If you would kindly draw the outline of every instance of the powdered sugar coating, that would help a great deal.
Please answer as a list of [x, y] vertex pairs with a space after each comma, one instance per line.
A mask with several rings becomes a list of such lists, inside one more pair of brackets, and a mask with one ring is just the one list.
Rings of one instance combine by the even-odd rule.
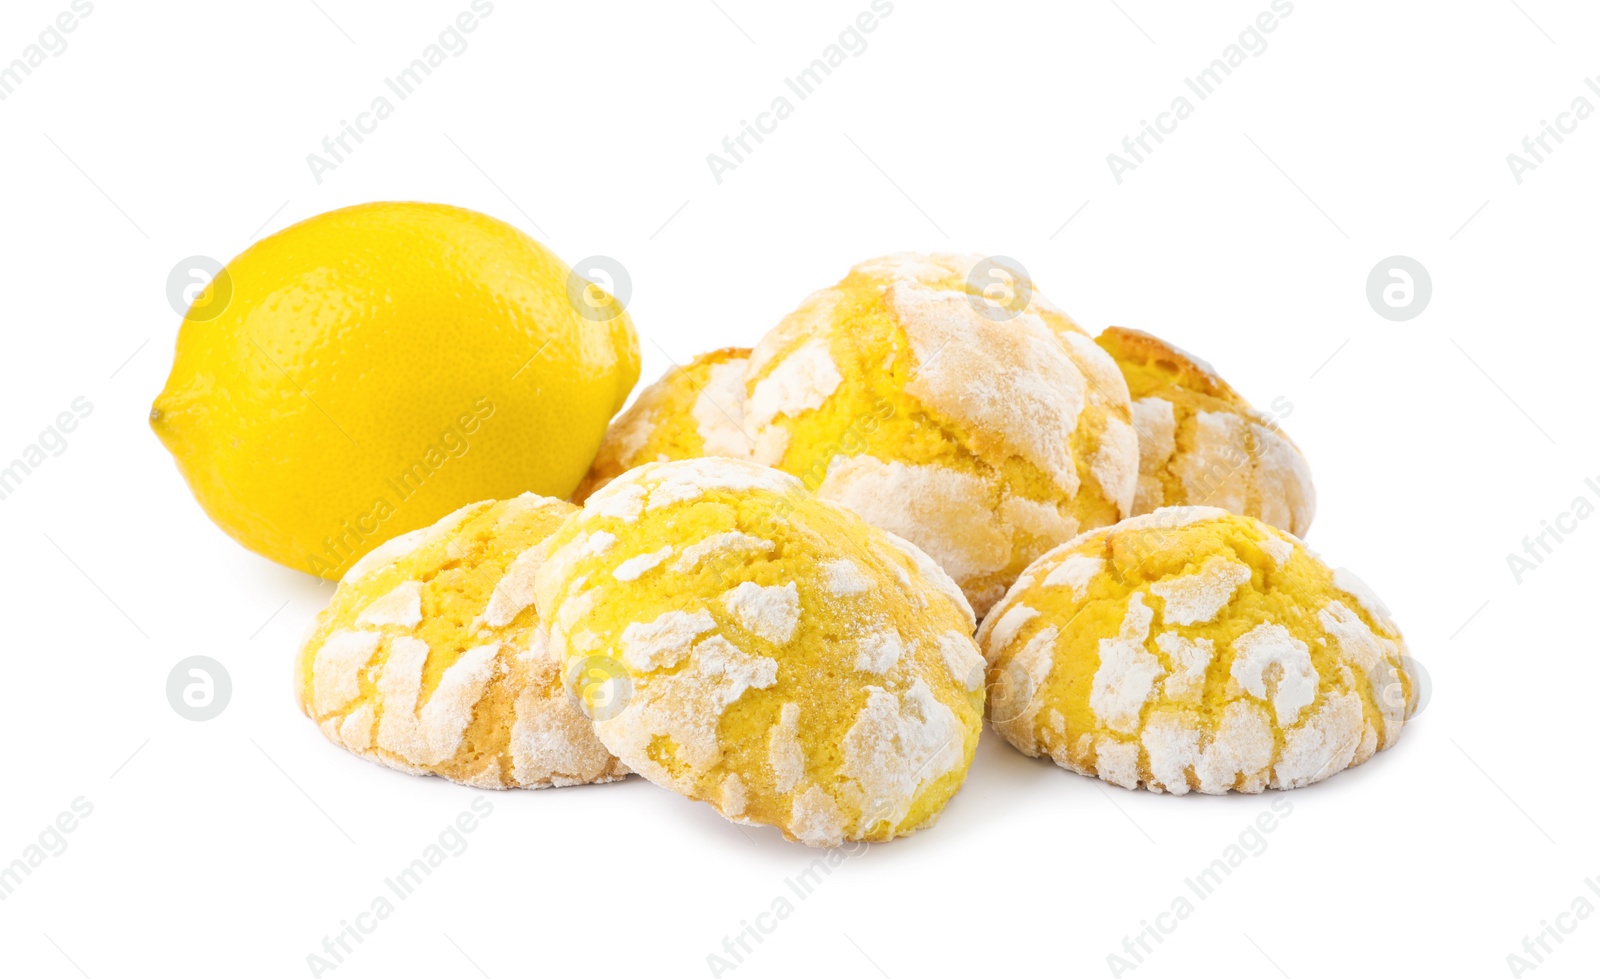
[[793, 638], [800, 616], [800, 601], [796, 585], [792, 581], [783, 585], [764, 586], [745, 580], [723, 595], [723, 603], [736, 621], [746, 630], [771, 643], [782, 645]]
[[1100, 664], [1094, 675], [1089, 701], [1090, 707], [1107, 727], [1120, 733], [1131, 733], [1139, 727], [1141, 714], [1154, 689], [1154, 682], [1164, 673], [1159, 659], [1145, 649], [1154, 613], [1144, 603], [1142, 594], [1136, 592], [1129, 601], [1127, 611], [1117, 636], [1099, 640]]
[[[1345, 662], [1365, 675], [1385, 680], [1405, 668], [1401, 645], [1396, 641], [1379, 634], [1365, 623], [1357, 613], [1339, 601], [1330, 601], [1318, 614], [1318, 618]], [[1381, 733], [1382, 747], [1390, 747], [1397, 741], [1405, 720], [1406, 704], [1398, 698], [1378, 692], [1375, 697], [1382, 715], [1382, 721], [1378, 728]], [[1388, 622], [1386, 615], [1380, 623]]]
[[631, 483], [617, 486], [613, 483], [609, 483], [585, 501], [582, 520], [589, 521], [610, 517], [630, 522], [636, 521], [642, 513], [645, 502], [645, 492], [642, 486]]
[[1016, 271], [1009, 273], [1023, 304], [995, 317], [973, 276], [985, 262], [982, 256], [901, 254], [863, 262], [836, 286], [814, 294], [758, 343], [747, 364], [748, 419], [755, 438], [754, 460], [801, 475], [825, 499], [838, 501], [920, 547], [954, 579], [979, 615], [1000, 598], [1029, 560], [1087, 527], [1104, 525], [1130, 513], [1137, 483], [1137, 438], [1130, 423], [1128, 391], [1114, 362]]
[[352, 565], [341, 579], [341, 584], [356, 584], [376, 572], [395, 563], [418, 550], [425, 545], [442, 539], [468, 519], [492, 505], [486, 501], [461, 507], [431, 525], [395, 537], [377, 546]]
[[[1252, 792], [1309, 785], [1393, 745], [1417, 700], [1402, 641], [1379, 601], [1348, 575], [1334, 572], [1281, 532], [1259, 521], [1213, 509], [1165, 509], [1081, 536], [1040, 558], [991, 612], [978, 633], [992, 684], [1019, 684], [1027, 697], [1008, 703], [1008, 716], [990, 716], [995, 730], [1027, 755], [1047, 754], [1063, 767], [1124, 786], [1171, 792]], [[1372, 609], [1353, 596], [1365, 591]]]
[[1188, 625], [1212, 621], [1228, 603], [1238, 588], [1251, 580], [1251, 570], [1247, 564], [1214, 554], [1202, 562], [1197, 570], [1168, 580], [1152, 583], [1150, 591], [1164, 600], [1163, 621], [1176, 625]]
[[980, 641], [986, 648], [1001, 649], [1008, 647], [1022, 629], [1029, 621], [1038, 617], [1040, 612], [1026, 605], [1018, 602], [1007, 606], [1002, 610], [998, 609], [986, 617], [983, 629], [979, 634]]
[[949, 629], [939, 636], [938, 647], [950, 676], [961, 683], [966, 690], [976, 690], [983, 684], [985, 662], [969, 634]]
[[836, 846], [843, 842], [848, 823], [848, 818], [833, 797], [819, 786], [812, 784], [794, 796], [790, 819], [790, 826], [796, 839], [811, 846]]
[[422, 619], [421, 598], [421, 582], [407, 581], [397, 585], [394, 589], [368, 604], [355, 619], [358, 624], [372, 626], [395, 625], [409, 628], [415, 626]]
[[1292, 555], [1294, 546], [1290, 541], [1278, 536], [1260, 542], [1260, 547], [1271, 556], [1277, 566], [1284, 566]]
[[[1096, 342], [1117, 360], [1133, 397], [1132, 422], [1138, 438], [1139, 460], [1134, 513], [1147, 513], [1164, 506], [1204, 504], [1255, 517], [1299, 536], [1306, 532], [1315, 512], [1315, 493], [1308, 464], [1299, 450], [1278, 427], [1276, 419], [1255, 409], [1201, 360], [1152, 335], [1115, 326], [1103, 332]], [[1273, 407], [1284, 416], [1293, 408], [1277, 400]]]
[[[850, 839], [888, 839], [926, 824], [958, 784], [976, 746], [983, 694], [981, 658], [969, 633], [974, 623], [964, 598], [945, 573], [915, 547], [876, 529], [843, 507], [811, 497], [793, 477], [730, 460], [697, 459], [636, 467], [595, 494], [590, 503], [637, 489], [638, 515], [584, 515], [563, 526], [535, 580], [535, 606], [551, 624], [550, 645], [573, 667], [606, 655], [628, 697], [619, 709], [591, 710], [597, 737], [632, 769], [654, 782], [717, 806], [729, 818], [776, 825], [792, 838], [828, 847]], [[635, 555], [674, 553], [637, 578], [614, 573]], [[616, 536], [616, 545], [599, 552], [589, 545], [597, 532]]]
[[317, 714], [326, 715], [341, 710], [360, 694], [360, 675], [376, 652], [383, 638], [381, 633], [340, 630], [329, 635], [316, 652], [314, 663], [315, 683], [313, 701]]
[[[1258, 698], [1270, 699], [1281, 727], [1291, 727], [1299, 719], [1301, 710], [1315, 700], [1319, 677], [1311, 661], [1307, 644], [1296, 638], [1283, 626], [1275, 623], [1262, 623], [1233, 642], [1234, 656], [1230, 673], [1245, 691]], [[1275, 666], [1277, 677], [1274, 690], [1268, 691], [1267, 671]]]
[[847, 558], [839, 558], [824, 562], [823, 569], [827, 590], [836, 597], [847, 597], [865, 594], [871, 587], [872, 581], [864, 574], [859, 565]]
[[799, 739], [798, 724], [800, 709], [797, 704], [787, 703], [782, 706], [778, 723], [771, 730], [768, 752], [776, 789], [781, 792], [791, 792], [804, 776], [805, 754]]
[[731, 531], [711, 535], [693, 544], [684, 547], [675, 563], [676, 569], [682, 571], [693, 570], [709, 557], [729, 555], [742, 556], [748, 554], [754, 555], [770, 551], [774, 546], [772, 541], [735, 531]]
[[541, 541], [575, 509], [565, 503], [526, 495], [511, 500], [473, 504], [391, 546], [375, 549], [366, 567], [352, 568], [309, 635], [299, 660], [300, 705], [331, 741], [380, 763], [413, 774], [433, 774], [485, 788], [538, 787], [617, 779], [628, 772], [594, 737], [592, 726], [560, 683], [559, 667], [547, 654], [537, 616], [529, 613], [532, 572], [542, 561]]
[[1197, 704], [1202, 698], [1207, 670], [1215, 657], [1215, 644], [1213, 638], [1187, 638], [1174, 631], [1165, 631], [1155, 637], [1156, 646], [1170, 665], [1170, 671], [1163, 684], [1165, 696], [1175, 702]]
[[859, 671], [883, 676], [888, 674], [898, 663], [905, 650], [904, 642], [896, 630], [891, 627], [883, 627], [868, 632], [857, 641], [857, 651], [853, 665]]
[[[990, 486], [986, 480], [944, 467], [881, 460], [869, 455], [834, 456], [817, 493], [847, 506], [875, 525], [905, 539], [921, 539], [923, 548], [956, 582], [978, 579], [1004, 569], [1014, 556], [1011, 537], [991, 521], [971, 522], [968, 516], [989, 506]], [[933, 527], [949, 527], [947, 532], [931, 533]], [[980, 596], [973, 603], [983, 604]]]
[[534, 575], [547, 556], [547, 549], [540, 544], [526, 549], [515, 558], [495, 587], [484, 613], [485, 623], [491, 627], [500, 628], [508, 625], [533, 602], [533, 581]]
[[632, 557], [620, 563], [613, 571], [613, 576], [620, 581], [634, 581], [666, 560], [673, 553], [673, 548], [669, 545], [654, 551]]
[[1345, 567], [1336, 567], [1333, 573], [1335, 587], [1353, 597], [1367, 614], [1387, 624], [1390, 618], [1390, 612], [1385, 604], [1360, 577]]
[[1161, 474], [1163, 469], [1177, 453], [1177, 423], [1172, 402], [1156, 397], [1133, 399], [1131, 406], [1132, 425], [1138, 438], [1140, 464], [1133, 513], [1148, 513], [1165, 505], [1166, 493]]
[[1103, 570], [1105, 562], [1103, 558], [1089, 555], [1070, 555], [1054, 567], [1044, 579], [1043, 584], [1049, 587], [1065, 587], [1070, 589], [1075, 597], [1082, 597], [1095, 576]]
[[751, 450], [752, 440], [746, 431], [744, 387], [745, 358], [734, 358], [711, 366], [707, 383], [697, 394], [690, 413], [701, 440], [701, 450], [705, 455], [746, 458]]
[[656, 782], [670, 780], [674, 775], [650, 755], [649, 746], [658, 737], [670, 737], [676, 746], [675, 760], [691, 773], [702, 774], [722, 758], [722, 748], [716, 727], [726, 708], [741, 698], [747, 690], [768, 688], [776, 682], [778, 664], [774, 659], [745, 652], [720, 635], [710, 635], [692, 646], [681, 668], [635, 690], [633, 700], [618, 715], [595, 723], [602, 740], [619, 757], [635, 758], [634, 770]]
[[786, 474], [760, 466], [753, 466], [716, 458], [692, 459], [679, 466], [662, 466], [653, 470], [654, 476], [650, 482], [648, 509], [659, 509], [695, 500], [714, 490], [764, 490], [777, 493], [788, 492], [797, 486], [798, 482]]
[[[1007, 453], [1029, 460], [1050, 476], [1066, 497], [1075, 494], [1080, 483], [1067, 442], [1087, 402], [1087, 380], [1039, 317], [1024, 311], [1005, 323], [983, 316], [964, 291], [934, 289], [901, 279], [887, 289], [888, 307], [902, 323], [918, 368], [905, 390], [924, 405], [966, 428], [982, 432]], [[1020, 364], [1032, 365], [1033, 370], [1017, 370]]]
[[453, 756], [460, 747], [473, 706], [481, 697], [492, 676], [499, 645], [490, 644], [466, 650], [442, 675], [432, 695], [424, 702], [421, 696], [423, 672], [430, 650], [426, 643], [411, 637], [398, 637], [390, 642], [390, 653], [376, 684], [387, 705], [379, 721], [376, 738], [378, 746], [417, 766], [438, 765]]
[[820, 407], [842, 382], [842, 377], [832, 358], [826, 341], [820, 338], [804, 342], [753, 387], [746, 410], [751, 424], [758, 428], [767, 424], [780, 415], [792, 416]]
[[695, 612], [669, 611], [648, 622], [633, 622], [623, 629], [621, 636], [622, 662], [631, 670], [648, 671], [677, 665], [695, 641], [703, 634], [716, 628], [716, 619], [707, 611], [702, 610]]
[[919, 676], [905, 693], [899, 695], [879, 687], [867, 686], [867, 703], [846, 735], [842, 747], [844, 757], [843, 772], [853, 783], [846, 786], [859, 809], [893, 826], [903, 820], [922, 786], [937, 780], [963, 763], [963, 728], [951, 709], [934, 697], [926, 682]]
[[590, 470], [574, 494], [574, 500], [581, 503], [621, 473], [645, 463], [706, 456], [749, 458], [755, 443], [745, 417], [746, 402], [744, 378], [749, 350], [727, 348], [700, 355], [681, 365], [674, 364], [658, 381], [642, 389], [632, 405], [610, 425]]

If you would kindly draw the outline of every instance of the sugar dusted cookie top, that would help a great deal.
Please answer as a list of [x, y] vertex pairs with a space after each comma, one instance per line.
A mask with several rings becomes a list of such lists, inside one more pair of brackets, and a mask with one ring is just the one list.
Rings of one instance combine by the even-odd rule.
[[672, 367], [658, 381], [641, 390], [633, 405], [610, 425], [592, 467], [573, 496], [574, 502], [580, 502], [621, 473], [645, 462], [678, 460], [706, 456], [748, 459], [754, 442], [744, 429], [744, 371], [751, 351], [747, 348], [724, 348], [698, 356], [685, 365]]
[[1218, 794], [1306, 786], [1366, 760], [1396, 742], [1417, 698], [1403, 639], [1383, 604], [1347, 570], [1331, 570], [1294, 538], [1254, 518], [1205, 507], [1167, 508], [1083, 535], [1038, 559], [987, 617], [979, 633], [994, 694], [989, 710], [994, 729], [1028, 756], [1048, 755], [1063, 767], [1129, 788]]
[[986, 277], [980, 256], [901, 254], [861, 263], [836, 285], [812, 294], [757, 345], [748, 363], [746, 422], [755, 439], [754, 460], [797, 475], [821, 496], [847, 505], [875, 524], [910, 540], [928, 553], [957, 581], [981, 615], [1033, 558], [1083, 530], [1112, 523], [1131, 512], [1137, 475], [1137, 451], [1125, 381], [1105, 352], [1039, 294], [1020, 272]]
[[792, 839], [827, 847], [849, 840], [885, 840], [929, 824], [965, 778], [981, 728], [984, 691], [970, 608], [952, 581], [915, 547], [808, 493], [793, 476], [746, 462], [711, 458], [640, 466], [603, 487], [553, 536], [554, 548], [536, 578], [537, 605], [549, 623], [551, 649], [564, 658], [604, 745], [645, 778], [712, 805], [730, 819], [776, 826]]
[[320, 613], [298, 659], [296, 688], [300, 705], [332, 742], [392, 768], [488, 788], [537, 787], [615, 780], [628, 772], [596, 739], [588, 718], [566, 690], [533, 606], [533, 575], [546, 554], [547, 538], [576, 507], [562, 501], [525, 494], [508, 501], [470, 504], [432, 525], [381, 544], [347, 572], [326, 609]]
[[1138, 436], [1140, 455], [1138, 485], [1133, 512], [1141, 515], [1163, 506], [1207, 505], [1258, 518], [1296, 535], [1305, 535], [1315, 512], [1315, 492], [1308, 464], [1303, 455], [1272, 418], [1257, 410], [1216, 374], [1209, 364], [1158, 338], [1136, 330], [1114, 327], [1104, 330], [1095, 341], [1117, 361], [1132, 395], [1132, 420]]

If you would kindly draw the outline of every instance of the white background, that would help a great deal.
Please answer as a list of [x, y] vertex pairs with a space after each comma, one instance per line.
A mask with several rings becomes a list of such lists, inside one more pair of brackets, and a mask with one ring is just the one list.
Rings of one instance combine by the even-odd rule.
[[[1293, 402], [1285, 426], [1313, 461], [1321, 507], [1308, 541], [1384, 595], [1433, 680], [1432, 700], [1398, 746], [1359, 769], [1286, 796], [1178, 798], [1123, 791], [1020, 756], [987, 731], [968, 781], [935, 828], [850, 858], [804, 901], [784, 885], [819, 854], [643, 783], [488, 795], [493, 815], [333, 973], [342, 976], [712, 975], [706, 957], [784, 894], [796, 908], [731, 975], [925, 976], [994, 971], [1090, 977], [1277, 799], [1294, 805], [1265, 844], [1129, 975], [1506, 975], [1523, 939], [1568, 909], [1600, 866], [1593, 837], [1597, 519], [1585, 522], [1518, 584], [1505, 560], [1600, 477], [1594, 426], [1597, 119], [1588, 119], [1518, 185], [1505, 158], [1578, 96], [1600, 68], [1600, 10], [1554, 0], [1399, 3], [1298, 0], [1268, 42], [1203, 103], [1183, 86], [1268, 6], [1267, 0], [936, 3], [901, 0], [853, 56], [719, 186], [705, 160], [867, 7], [867, 0], [775, 5], [749, 0], [496, 4], [468, 43], [319, 184], [305, 160], [469, 3], [99, 3], [0, 108], [1, 463], [19, 453], [79, 395], [94, 412], [0, 507], [5, 634], [0, 713], [7, 776], [0, 800], [0, 863], [11, 861], [80, 796], [94, 811], [0, 907], [0, 958], [7, 976], [292, 976], [480, 793], [439, 780], [407, 778], [332, 748], [293, 705], [289, 668], [298, 637], [329, 589], [242, 550], [206, 520], [144, 419], [166, 375], [178, 320], [164, 294], [173, 264], [196, 253], [227, 260], [259, 236], [330, 208], [375, 199], [424, 199], [477, 208], [526, 229], [568, 259], [614, 255], [630, 270], [647, 380], [705, 348], [754, 341], [806, 294], [883, 251], [954, 250], [1010, 255], [1088, 329], [1116, 323], [1155, 331], [1207, 358], [1256, 403]], [[232, 703], [209, 723], [180, 719], [163, 692], [172, 665], [195, 653], [218, 658], [233, 676]], [[1389, 255], [1414, 256], [1432, 272], [1432, 303], [1407, 323], [1380, 319], [1365, 298], [1367, 273]], [[1105, 155], [1185, 93], [1196, 111], [1119, 186]], [[21, 54], [67, 1], [9, 0], [0, 11], [0, 64]], [[1579, 921], [1536, 975], [1594, 975], [1600, 917]]]

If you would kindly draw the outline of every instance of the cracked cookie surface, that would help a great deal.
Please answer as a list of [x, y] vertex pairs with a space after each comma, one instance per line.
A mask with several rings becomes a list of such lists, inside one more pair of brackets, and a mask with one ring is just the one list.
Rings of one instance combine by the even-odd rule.
[[298, 658], [296, 692], [301, 707], [331, 742], [392, 768], [487, 788], [532, 788], [616, 780], [629, 772], [595, 737], [590, 721], [562, 684], [560, 665], [549, 650], [533, 604], [533, 575], [546, 556], [549, 535], [577, 508], [563, 501], [526, 494], [512, 499], [471, 504], [426, 527], [385, 542], [347, 571], [327, 608], [318, 615]]
[[670, 368], [658, 381], [642, 389], [632, 405], [609, 426], [594, 462], [572, 498], [579, 503], [622, 472], [648, 462], [661, 462], [709, 456], [749, 459], [754, 441], [745, 430], [744, 375], [750, 349], [729, 347], [699, 355], [686, 364]]
[[966, 777], [981, 728], [984, 690], [970, 607], [952, 581], [920, 550], [807, 491], [794, 477], [753, 463], [707, 458], [644, 466], [628, 471], [600, 490], [553, 536], [554, 548], [536, 578], [537, 603], [574, 690], [587, 703], [600, 740], [632, 769], [652, 781], [710, 805], [732, 820], [773, 825], [789, 838], [829, 847], [849, 840], [886, 840], [929, 824]]
[[981, 256], [898, 254], [861, 263], [836, 285], [813, 294], [758, 343], [748, 363], [746, 421], [755, 439], [753, 460], [794, 474], [824, 498], [844, 503], [873, 523], [918, 544], [956, 580], [981, 616], [1032, 559], [1083, 530], [1114, 522], [1131, 512], [1137, 476], [1137, 447], [1125, 382], [1111, 360], [1074, 322], [1040, 295], [1020, 272], [1008, 271], [1009, 305], [999, 307], [985, 298]]
[[1132, 400], [1132, 421], [1139, 443], [1139, 474], [1132, 514], [1145, 514], [1164, 506], [1213, 506], [1259, 519], [1298, 536], [1306, 535], [1314, 515], [1316, 498], [1309, 465], [1298, 448], [1278, 426], [1276, 417], [1259, 411], [1216, 374], [1209, 364], [1152, 335], [1114, 326], [1102, 332], [1095, 342], [1113, 357], [1124, 375]]
[[1008, 742], [1030, 756], [1047, 755], [1063, 767], [1128, 788], [1217, 794], [1303, 787], [1362, 762], [1395, 743], [1418, 700], [1404, 641], [1384, 605], [1352, 573], [1329, 568], [1298, 540], [1260, 521], [1210, 507], [1167, 508], [1083, 535], [1035, 561], [985, 620], [978, 636], [989, 668], [991, 724]]

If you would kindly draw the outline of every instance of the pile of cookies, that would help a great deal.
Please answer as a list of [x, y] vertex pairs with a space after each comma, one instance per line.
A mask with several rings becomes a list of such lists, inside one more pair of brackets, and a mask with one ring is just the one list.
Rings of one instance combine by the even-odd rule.
[[1323, 779], [1395, 743], [1418, 698], [1403, 640], [1383, 604], [1347, 571], [1330, 569], [1300, 542], [1316, 507], [1309, 469], [1295, 444], [1203, 362], [1147, 334], [1113, 328], [1093, 339], [1013, 269], [998, 300], [981, 257], [900, 255], [870, 261], [808, 298], [752, 349], [721, 349], [667, 373], [615, 421], [573, 503], [531, 496], [475, 504], [375, 549], [347, 572], [299, 656], [300, 706], [333, 742], [392, 767], [486, 787], [541, 787], [613, 780], [633, 772], [744, 822], [766, 824], [812, 846], [894, 838], [931, 823], [965, 778], [984, 720], [1020, 751], [1125, 787], [1180, 794], [1297, 788]]

